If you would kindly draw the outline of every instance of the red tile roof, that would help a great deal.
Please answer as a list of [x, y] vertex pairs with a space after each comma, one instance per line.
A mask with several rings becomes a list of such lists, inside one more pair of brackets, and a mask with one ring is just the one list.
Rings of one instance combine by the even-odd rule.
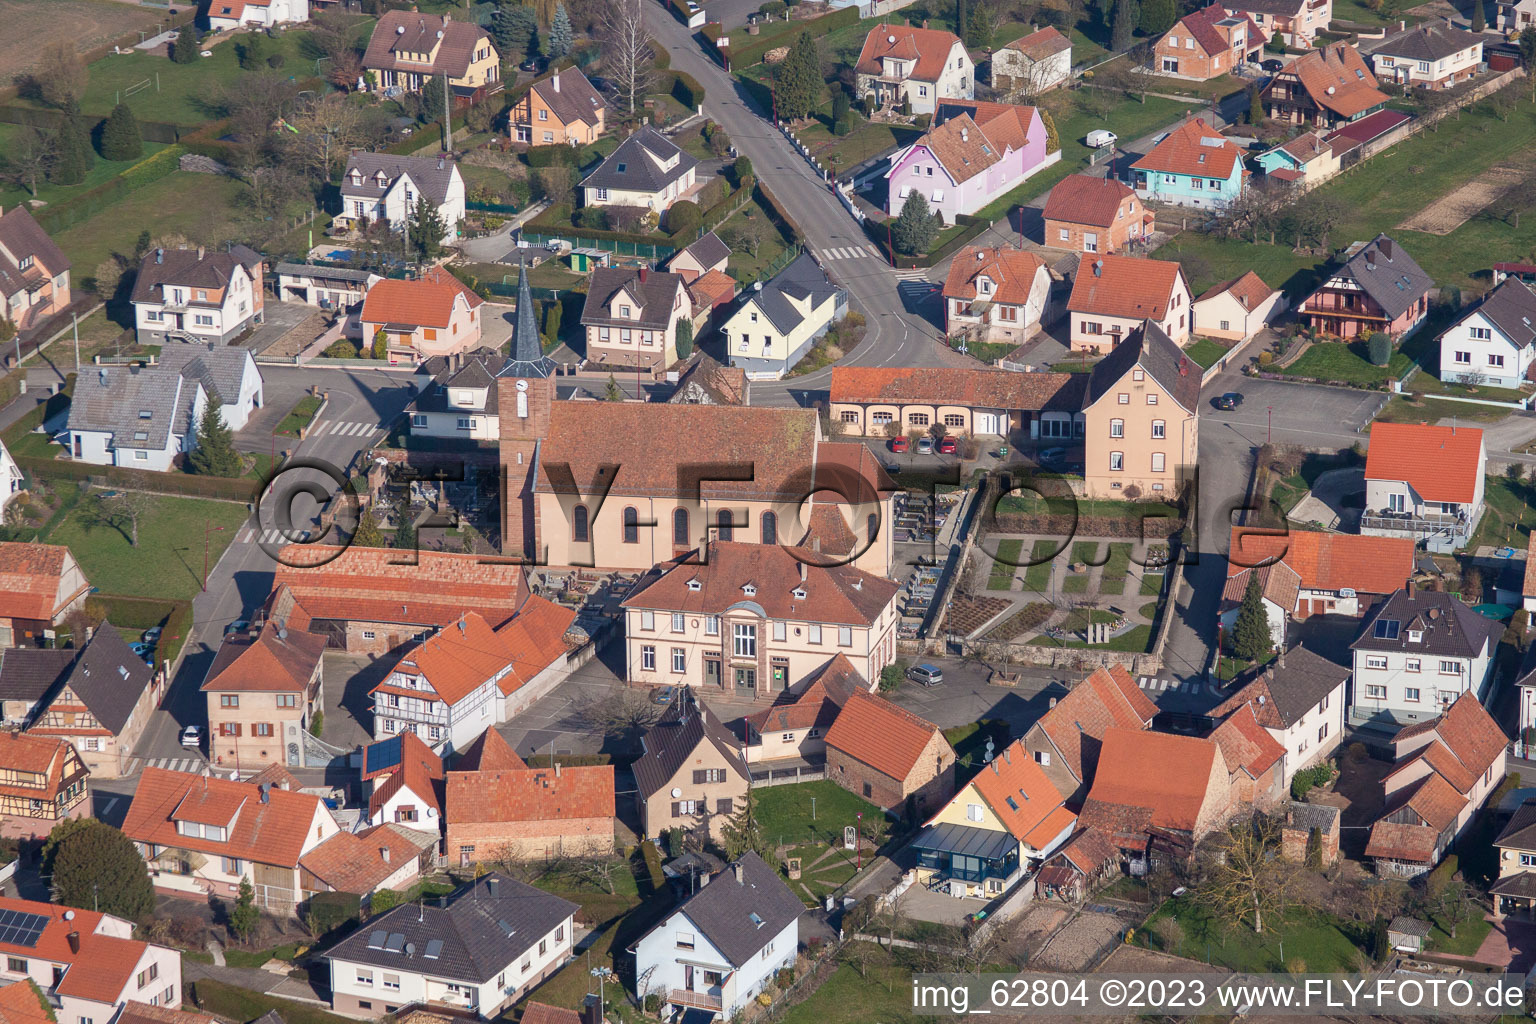
[[1107, 229], [1116, 223], [1123, 202], [1136, 199], [1134, 190], [1119, 180], [1108, 177], [1100, 178], [1082, 174], [1074, 174], [1066, 177], [1051, 189], [1043, 213], [1043, 219]]
[[883, 74], [882, 58], [887, 56], [916, 62], [909, 78], [935, 83], [943, 71], [951, 50], [961, 42], [955, 35], [946, 31], [882, 24], [870, 30], [864, 42], [856, 67], [858, 73], [876, 75]]
[[[396, 665], [396, 672], [416, 675], [427, 683], [439, 699], [450, 705], [456, 704], [509, 665], [511, 656], [503, 641], [477, 612], [468, 612], [407, 653]], [[369, 692], [410, 693], [392, 685], [387, 676]]]
[[1266, 285], [1258, 275], [1250, 270], [1237, 278], [1212, 288], [1200, 296], [1197, 301], [1203, 301], [1224, 293], [1230, 293], [1244, 309], [1250, 312], [1260, 306], [1279, 290]]
[[1258, 779], [1285, 755], [1285, 750], [1258, 721], [1251, 704], [1245, 704], [1224, 720], [1208, 737], [1221, 748], [1229, 772], [1245, 771], [1251, 778]]
[[1200, 811], [1207, 800], [1211, 769], [1222, 757], [1218, 744], [1208, 739], [1123, 728], [1110, 728], [1104, 735], [1095, 777], [1081, 816], [1085, 824], [1096, 825], [1101, 814], [1113, 822], [1123, 819], [1122, 809], [1139, 809], [1152, 827], [1180, 831], [1194, 831]]
[[510, 670], [497, 684], [503, 696], [510, 694], [532, 680], [570, 650], [564, 636], [576, 620], [576, 611], [536, 595], [531, 595], [524, 602], [514, 617], [495, 631], [512, 663]]
[[361, 318], [365, 324], [415, 326], [446, 329], [451, 325], [454, 309], [461, 299], [468, 309], [474, 309], [483, 303], [482, 299], [451, 275], [441, 270], [432, 270], [416, 280], [384, 279], [370, 287], [365, 297]]
[[1242, 167], [1242, 150], [1234, 143], [1222, 136], [1219, 130], [1200, 118], [1194, 118], [1175, 128], [1148, 153], [1132, 165], [1132, 169], [1219, 179], [1229, 179], [1234, 169]]
[[1467, 798], [1439, 774], [1431, 773], [1421, 781], [1405, 804], [1427, 824], [1438, 832], [1442, 832], [1455, 821], [1467, 802]]
[[[965, 246], [952, 260], [943, 289], [944, 298], [983, 299], [997, 303], [1023, 305], [1027, 303], [1041, 271], [1046, 269], [1044, 263], [1032, 253], [1010, 247]], [[991, 281], [992, 291], [986, 295], [979, 295], [977, 280], [984, 276]], [[1034, 376], [1027, 374], [1014, 374], [1014, 376]]]
[[[1417, 734], [1431, 728], [1438, 740], [1417, 751], [1393, 772], [1399, 771], [1420, 757], [1464, 794], [1469, 793], [1477, 781], [1504, 753], [1507, 739], [1502, 730], [1470, 690], [1457, 698], [1446, 711], [1432, 720], [1408, 728]], [[1401, 740], [1410, 732], [1403, 729], [1393, 740]]]
[[327, 642], [326, 637], [305, 631], [289, 631], [270, 620], [256, 633], [233, 633], [226, 635], [201, 687], [203, 692], [254, 691], [281, 692], [303, 692], [319, 667]]
[[611, 817], [615, 814], [614, 769], [610, 765], [494, 771], [447, 772], [444, 819], [450, 827], [469, 822], [526, 822]]
[[11, 983], [0, 989], [0, 1024], [55, 1024], [55, 1016], [50, 1012], [45, 1013], [44, 1006], [47, 996], [28, 979]]
[[[1243, 575], [1249, 567], [1263, 567], [1267, 564], [1283, 564], [1295, 572], [1301, 589], [1328, 591], [1351, 589], [1364, 594], [1390, 594], [1401, 588], [1413, 571], [1414, 542], [1410, 539], [1294, 530], [1285, 534], [1234, 526], [1231, 531], [1228, 568], [1228, 579]], [[1285, 610], [1294, 611], [1294, 603]], [[1241, 584], [1246, 587], [1246, 575]]]
[[729, 302], [737, 293], [738, 287], [734, 279], [722, 271], [710, 270], [692, 282], [687, 287], [696, 314], [706, 308], [712, 308]]
[[[372, 33], [363, 60], [364, 68], [420, 72], [429, 66], [433, 72], [446, 71], [450, 78], [464, 78], [481, 41], [490, 42], [488, 32], [471, 21], [401, 10], [387, 10], [380, 18]], [[438, 59], [430, 64], [406, 59], [401, 54], [429, 54], [436, 47]]]
[[1068, 770], [1080, 781], [1087, 781], [1093, 773], [1094, 763], [1093, 750], [1084, 750], [1083, 737], [1099, 742], [1111, 727], [1146, 729], [1156, 714], [1156, 707], [1122, 667], [1099, 667], [1074, 687], [1071, 692], [1040, 718], [1037, 724], [1060, 754]]
[[1382, 422], [1372, 425], [1365, 474], [1366, 480], [1405, 481], [1425, 500], [1461, 503], [1474, 501], [1477, 485], [1483, 473], [1483, 431], [1477, 428]]
[[300, 544], [284, 547], [274, 574], [274, 590], [286, 585], [310, 616], [320, 619], [354, 620], [446, 627], [467, 610], [476, 610], [494, 627], [512, 617], [522, 599], [522, 566], [489, 561], [478, 555], [420, 551], [411, 565], [392, 549]]
[[519, 1024], [583, 1024], [581, 1015], [573, 1010], [556, 1007], [535, 1001], [531, 1001], [524, 1007]]
[[1042, 849], [1073, 822], [1076, 816], [1065, 809], [1063, 796], [1020, 741], [1016, 741], [993, 758], [971, 782], [989, 807], [1015, 838], [1024, 841], [1037, 850]]
[[1183, 276], [1178, 262], [1128, 257], [1106, 253], [1081, 261], [1067, 306], [1070, 311], [1138, 319], [1163, 320], [1166, 316], [1176, 286]]
[[74, 764], [84, 769], [68, 739], [9, 731], [0, 733], [0, 769], [37, 774], [46, 777], [46, 789], [40, 790], [35, 787], [0, 783], [0, 795], [26, 799], [43, 798], [53, 802], [63, 787], [67, 766]]
[[913, 144], [926, 146], [957, 185], [963, 183], [1000, 161], [1008, 150], [1020, 150], [1027, 144], [1031, 129], [1040, 123], [1036, 107], [966, 100], [944, 100], [939, 102], [934, 127]]
[[759, 735], [813, 727], [829, 728], [851, 693], [862, 690], [867, 692], [871, 686], [856, 669], [846, 655], [839, 653], [827, 662], [801, 690], [784, 692], [773, 706], [748, 717], [747, 722]]
[[819, 622], [834, 626], [873, 627], [894, 601], [899, 584], [848, 565], [816, 565], [817, 553], [808, 549], [740, 542], [716, 542], [709, 544], [707, 561], [701, 563], [696, 552], [674, 562], [662, 563], [640, 579], [632, 593], [623, 602], [623, 607], [717, 615], [745, 599], [760, 606], [769, 618]]
[[[1295, 73], [1314, 103], [1343, 118], [1353, 118], [1367, 109], [1385, 104], [1389, 98], [1375, 87], [1375, 77], [1357, 50], [1346, 42], [1337, 42], [1308, 52], [1291, 61], [1282, 68], [1280, 74]], [[1265, 91], [1273, 86], [1273, 78]]]
[[1003, 48], [1017, 50], [1032, 61], [1038, 61], [1071, 49], [1071, 41], [1054, 27], [1047, 27], [1005, 44]]
[[495, 727], [488, 727], [485, 731], [462, 750], [454, 764], [454, 771], [498, 771], [524, 769], [528, 766], [514, 751]]
[[1392, 823], [1378, 820], [1372, 827], [1365, 853], [1366, 857], [1387, 859], [1417, 863], [1427, 863], [1433, 858], [1438, 838], [1438, 831], [1427, 826]]
[[940, 732], [937, 726], [879, 696], [860, 691], [850, 695], [826, 737], [827, 748], [838, 750], [895, 780], [905, 780], [911, 774], [931, 739]]
[[[151, 767], [144, 769], [122, 828], [125, 835], [137, 842], [227, 856], [282, 867], [296, 867], [316, 814], [324, 812], [318, 797], [274, 788], [268, 792], [268, 803], [263, 803], [256, 785]], [[242, 801], [227, 841], [222, 842], [177, 834], [174, 817], [181, 804], [196, 791], [197, 801], [213, 794], [230, 801]]]
[[70, 594], [60, 595], [65, 566], [73, 561], [67, 546], [27, 542], [0, 542], [0, 618], [15, 618], [51, 621], [76, 595]]
[[153, 1006], [139, 1001], [128, 1001], [114, 1024], [219, 1024], [218, 1019], [208, 1014], [191, 1012], [164, 1006]]
[[[953, 367], [937, 368], [860, 367], [834, 366], [829, 386], [829, 400], [834, 403], [897, 403], [950, 404], [985, 409], [1041, 411], [1077, 393], [1072, 387], [1076, 375], [1061, 373], [1022, 373], [1003, 370]], [[952, 282], [958, 275], [952, 265], [950, 276]], [[955, 294], [947, 283], [945, 295]]]
[[98, 1002], [117, 1003], [130, 987], [130, 983], [149, 949], [148, 942], [102, 934], [87, 934], [81, 929], [80, 940], [81, 948], [74, 964], [54, 988], [56, 995]]
[[400, 733], [400, 762], [386, 773], [381, 773], [370, 776], [374, 781], [369, 801], [369, 818], [378, 814], [393, 795], [404, 787], [414, 794], [428, 807], [441, 813], [441, 782], [444, 777], [444, 766], [440, 757], [423, 741], [413, 733]]
[[[301, 860], [301, 866], [336, 891], [365, 895], [376, 889], [405, 865], [414, 861], [421, 855], [422, 843], [411, 839], [404, 830], [387, 825], [379, 825], [359, 833], [339, 832], [305, 854]], [[422, 837], [430, 844], [436, 845], [432, 837]], [[381, 851], [389, 851], [387, 860]]]
[[1185, 34], [1194, 38], [1208, 57], [1227, 52], [1233, 48], [1227, 41], [1227, 37], [1218, 29], [1217, 23], [1230, 17], [1242, 19], [1246, 24], [1243, 51], [1247, 52], [1267, 39], [1266, 33], [1261, 30], [1248, 15], [1238, 12], [1229, 13], [1220, 3], [1213, 3], [1208, 6], [1185, 15], [1170, 31], [1177, 32], [1182, 25]]

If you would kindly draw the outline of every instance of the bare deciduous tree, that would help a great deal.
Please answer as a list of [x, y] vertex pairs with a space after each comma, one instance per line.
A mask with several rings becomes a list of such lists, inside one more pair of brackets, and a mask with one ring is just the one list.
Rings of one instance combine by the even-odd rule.
[[46, 173], [53, 154], [55, 140], [35, 127], [22, 127], [3, 156], [3, 166], [5, 178], [20, 186], [25, 186], [35, 199], [37, 193], [37, 183]]
[[368, 135], [362, 110], [343, 96], [335, 93], [304, 103], [288, 121], [297, 131], [295, 143], [305, 162], [321, 181], [327, 181], [341, 168], [350, 152], [367, 142]]
[[611, 738], [633, 736], [655, 724], [660, 717], [661, 707], [652, 702], [649, 691], [637, 688], [617, 687], [605, 693], [594, 696], [576, 708], [576, 715], [583, 724], [598, 734]]
[[88, 81], [88, 71], [83, 60], [72, 44], [65, 41], [57, 41], [45, 49], [37, 69], [31, 76], [31, 83], [38, 97], [52, 106], [62, 106], [70, 100], [78, 101], [84, 94]]
[[605, 66], [627, 103], [631, 116], [636, 110], [638, 97], [643, 96], [649, 83], [653, 57], [650, 38], [645, 29], [643, 0], [612, 0], [602, 16], [601, 33]]
[[1278, 858], [1279, 832], [1277, 823], [1261, 814], [1252, 819], [1235, 823], [1217, 835], [1204, 851], [1206, 857], [1207, 879], [1195, 892], [1195, 898], [1210, 907], [1217, 916], [1232, 923], [1250, 922], [1256, 933], [1263, 934], [1265, 917], [1280, 918], [1296, 901], [1295, 883], [1297, 875], [1296, 866]]
[[145, 491], [121, 490], [109, 498], [98, 498], [99, 513], [103, 524], [125, 531], [132, 547], [137, 547], [140, 523], [150, 512], [153, 506], [153, 497]]

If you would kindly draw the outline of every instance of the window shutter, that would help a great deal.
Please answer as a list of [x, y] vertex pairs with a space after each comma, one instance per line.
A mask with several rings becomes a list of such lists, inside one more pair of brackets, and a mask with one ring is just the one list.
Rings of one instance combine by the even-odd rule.
[[722, 814], [733, 814], [733, 802], [731, 798], [722, 798], [717, 800], [717, 813]]
[[695, 770], [693, 773], [693, 783], [696, 785], [705, 784], [708, 780], [708, 770]]
[[674, 800], [671, 804], [671, 812], [674, 819], [681, 817], [681, 812], [680, 803]]

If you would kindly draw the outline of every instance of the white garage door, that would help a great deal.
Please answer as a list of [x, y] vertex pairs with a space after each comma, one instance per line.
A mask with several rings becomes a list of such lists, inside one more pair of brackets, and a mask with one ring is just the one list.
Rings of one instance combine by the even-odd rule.
[[998, 434], [998, 416], [993, 413], [977, 412], [974, 417], [975, 433], [982, 434]]

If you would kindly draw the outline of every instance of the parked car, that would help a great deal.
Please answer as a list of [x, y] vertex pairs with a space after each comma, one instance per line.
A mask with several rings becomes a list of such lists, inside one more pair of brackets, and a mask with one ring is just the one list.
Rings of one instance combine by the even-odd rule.
[[897, 462], [886, 462], [883, 467], [887, 473], [894, 476], [902, 472], [902, 467]]
[[1062, 447], [1053, 447], [1042, 450], [1039, 454], [1038, 459], [1040, 465], [1054, 467], [1064, 464], [1066, 460], [1066, 449]]
[[180, 745], [185, 748], [199, 748], [201, 743], [201, 729], [197, 726], [188, 726], [180, 733]]
[[1243, 397], [1240, 393], [1234, 392], [1229, 392], [1221, 395], [1213, 400], [1213, 404], [1216, 409], [1229, 411], [1237, 409], [1243, 403]]
[[940, 454], [956, 454], [958, 449], [956, 439], [947, 435], [939, 441], [937, 449]]
[[918, 439], [916, 445], [916, 452], [919, 454], [932, 454], [934, 450], [934, 443], [932, 439], [926, 436]]
[[694, 0], [686, 0], [686, 5], [689, 15], [698, 14], [702, 10]]
[[1260, 62], [1259, 67], [1266, 72], [1273, 73], [1279, 72], [1284, 66], [1284, 62], [1279, 59], [1267, 59]]
[[909, 449], [909, 441], [907, 437], [903, 436], [898, 436], [891, 439], [889, 443], [889, 449], [894, 453], [906, 453]]
[[667, 685], [658, 688], [652, 692], [652, 702], [659, 705], [669, 705], [673, 700], [676, 690], [675, 686]]
[[248, 629], [251, 623], [247, 620], [241, 619], [230, 623], [225, 627], [224, 634], [227, 636], [234, 633], [242, 632]]
[[1088, 133], [1085, 140], [1088, 147], [1097, 149], [1114, 144], [1118, 141], [1116, 134], [1106, 129], [1098, 129]]
[[143, 642], [153, 645], [157, 643], [163, 632], [163, 627], [159, 626], [154, 626], [144, 631], [141, 638]]
[[937, 686], [943, 682], [942, 670], [938, 667], [931, 664], [924, 663], [909, 668], [907, 675], [911, 679], [925, 686]]
[[130, 650], [148, 664], [152, 666], [154, 661], [155, 645], [151, 643], [139, 642], [134, 642], [129, 644]]

